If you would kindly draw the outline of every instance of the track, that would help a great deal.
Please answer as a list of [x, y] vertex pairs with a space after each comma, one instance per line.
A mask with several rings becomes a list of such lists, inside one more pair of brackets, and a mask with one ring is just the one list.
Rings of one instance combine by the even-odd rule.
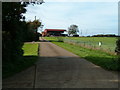
[[98, 66], [95, 65], [88, 61], [84, 59], [82, 59], [76, 55], [63, 49], [63, 48], [57, 46], [49, 42], [40, 42], [40, 50], [39, 54], [40, 54], [38, 62], [36, 62], [36, 65], [31, 67], [30, 68], [19, 73], [12, 77], [3, 80], [3, 88], [43, 88], [118, 88], [118, 76], [117, 72], [113, 72], [107, 71]]

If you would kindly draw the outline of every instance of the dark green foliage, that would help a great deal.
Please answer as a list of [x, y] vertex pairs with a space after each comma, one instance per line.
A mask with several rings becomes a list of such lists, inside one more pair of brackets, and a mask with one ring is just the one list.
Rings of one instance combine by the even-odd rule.
[[[24, 35], [25, 37], [24, 33], [25, 25], [26, 23], [23, 21], [21, 21], [23, 17], [22, 14], [26, 12], [26, 9], [24, 7], [27, 5], [22, 5], [18, 2], [14, 3], [16, 2], [3, 2], [2, 5], [3, 5], [2, 8], [2, 35], [3, 36], [2, 39], [2, 53], [3, 51], [2, 58], [3, 60], [2, 65], [3, 67], [2, 68], [5, 73], [6, 69], [6, 65], [7, 66], [10, 68], [15, 68], [15, 63], [16, 65], [22, 62], [20, 61], [24, 58], [22, 57], [23, 55], [23, 50], [22, 50]], [[3, 75], [4, 77], [4, 74]]]
[[119, 70], [120, 70], [120, 37], [119, 37], [116, 43], [117, 46], [115, 52], [116, 50], [116, 52], [118, 56], [118, 64], [119, 68], [118, 66]]
[[[17, 72], [21, 70], [22, 67], [26, 67], [30, 65], [33, 64], [31, 60], [30, 62], [25, 60], [23, 56], [23, 52], [24, 53], [22, 49], [23, 45], [25, 41], [37, 41], [39, 39], [38, 36], [37, 29], [41, 24], [38, 20], [31, 22], [36, 24], [31, 25], [24, 21], [25, 19], [25, 17], [21, 14], [26, 12], [25, 6], [26, 7], [28, 3], [24, 3], [22, 4], [19, 2], [3, 2], [2, 5], [2, 37], [2, 53], [3, 51], [2, 58], [2, 63], [3, 77], [10, 76], [5, 74], [9, 73], [10, 74], [10, 70], [12, 75], [12, 72]], [[33, 59], [33, 62], [34, 62], [35, 59]], [[27, 66], [27, 61], [28, 63], [28, 65]], [[16, 70], [19, 69], [21, 69], [20, 70]], [[15, 70], [17, 71], [14, 71]]]
[[38, 44], [29, 43], [31, 44], [26, 43], [22, 46], [24, 47], [22, 48], [24, 51], [23, 57], [20, 61], [16, 60], [16, 62], [5, 62], [4, 69], [2, 73], [3, 74], [3, 78], [6, 78], [19, 72], [31, 66], [37, 61], [38, 57]]
[[118, 38], [118, 40], [116, 42], [117, 48], [116, 46], [116, 51], [119, 56], [120, 54], [120, 38]]
[[25, 23], [19, 20], [23, 18], [22, 17], [21, 13], [25, 13], [26, 9], [25, 11], [24, 6], [19, 3], [9, 2], [10, 3], [5, 2], [1, 4], [3, 5], [2, 8], [2, 26], [3, 24], [2, 28], [3, 26], [2, 32], [3, 36], [2, 41], [3, 45], [2, 50], [3, 48], [3, 65], [4, 67], [4, 63], [8, 61], [10, 61], [15, 62], [16, 58], [19, 59], [21, 59], [21, 57], [23, 53], [22, 49], [21, 49], [23, 44], [22, 40], [23, 41], [24, 32], [23, 34], [24, 27], [23, 23]]
[[12, 62], [6, 62], [6, 65], [4, 65], [4, 69], [2, 73], [4, 75], [1, 77], [6, 78], [15, 74], [16, 73], [17, 73], [31, 66], [37, 61], [38, 57], [36, 56], [24, 56], [22, 60], [19, 62], [14, 63]]
[[30, 21], [26, 23], [26, 28], [24, 32], [25, 34], [24, 41], [38, 41], [39, 39], [39, 33], [37, 31], [38, 27], [42, 24], [41, 23], [39, 20], [35, 20], [32, 22]]

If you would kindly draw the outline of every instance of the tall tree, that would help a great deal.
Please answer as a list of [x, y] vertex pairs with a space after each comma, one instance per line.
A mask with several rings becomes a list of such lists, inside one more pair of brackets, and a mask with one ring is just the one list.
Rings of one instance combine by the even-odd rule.
[[26, 4], [22, 4], [22, 6], [20, 2], [8, 2], [10, 3], [6, 2], [3, 2], [2, 5], [2, 28], [3, 26], [2, 33], [3, 37], [2, 39], [3, 45], [2, 50], [3, 48], [3, 63], [7, 61], [12, 61], [10, 60], [14, 61], [17, 57], [19, 60], [19, 57], [21, 57], [23, 53], [22, 48], [23, 42], [22, 44], [23, 38], [21, 37], [25, 34], [23, 34], [24, 27], [24, 23], [25, 22], [21, 21], [24, 17], [23, 18], [22, 13], [25, 13], [26, 11], [27, 10], [23, 7], [26, 7]]
[[38, 41], [39, 40], [39, 36], [38, 29], [41, 25], [41, 22], [38, 20], [33, 20], [35, 21], [31, 21], [27, 22], [27, 29], [25, 31], [25, 35], [26, 33], [24, 40], [27, 41]]
[[[3, 27], [2, 32], [3, 37], [2, 39], [3, 45], [2, 50], [3, 48], [3, 63], [7, 61], [16, 61], [16, 58], [20, 59], [20, 57], [22, 57], [23, 52], [22, 48], [24, 39], [25, 39], [26, 35], [25, 32], [27, 28], [28, 30], [28, 25], [25, 21], [24, 22], [25, 18], [22, 14], [26, 12], [25, 6], [26, 8], [29, 3], [23, 2], [21, 5], [21, 2], [3, 2], [2, 5], [2, 29]], [[40, 27], [40, 22], [37, 20], [33, 22], [35, 32], [37, 32], [37, 29], [39, 25]], [[32, 2], [32, 4], [35, 4], [35, 2]], [[37, 3], [40, 4], [42, 3]]]
[[[2, 52], [3, 50], [2, 57], [2, 62], [3, 76], [4, 78], [4, 75], [8, 69], [13, 71], [14, 73], [14, 68], [18, 68], [14, 66], [18, 66], [16, 65], [20, 66], [23, 62], [24, 63], [23, 54], [22, 45], [23, 47], [25, 36], [26, 38], [26, 33], [24, 32], [28, 32], [25, 30], [28, 30], [28, 25], [25, 21], [25, 17], [22, 14], [26, 12], [25, 6], [26, 8], [29, 3], [24, 2], [20, 3], [22, 2], [3, 2], [2, 5]], [[37, 21], [35, 21], [36, 25], [37, 28]], [[34, 2], [31, 4], [35, 4]], [[40, 4], [42, 3], [37, 3]]]
[[[17, 68], [16, 66], [20, 67], [19, 66], [21, 65], [25, 62], [23, 58], [23, 52], [22, 47], [24, 43], [24, 39], [26, 38], [26, 33], [24, 32], [28, 32], [28, 25], [29, 27], [28, 23], [25, 22], [25, 18], [22, 14], [26, 12], [25, 6], [26, 8], [29, 3], [24, 2], [20, 3], [22, 2], [3, 2], [2, 5], [2, 67], [3, 71], [2, 73], [4, 78], [5, 72], [6, 74], [8, 70], [12, 72], [14, 72], [14, 69]], [[35, 3], [36, 2], [32, 2], [33, 6]], [[35, 21], [36, 25], [37, 28], [37, 21]], [[36, 4], [40, 4], [42, 3], [38, 3]]]
[[77, 35], [77, 32], [79, 32], [78, 26], [76, 25], [70, 25], [70, 27], [68, 27], [68, 32], [69, 36], [72, 35]]

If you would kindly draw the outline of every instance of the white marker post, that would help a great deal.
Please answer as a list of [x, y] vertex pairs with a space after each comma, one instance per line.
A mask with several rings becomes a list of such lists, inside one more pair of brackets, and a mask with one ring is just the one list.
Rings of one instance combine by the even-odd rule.
[[100, 48], [102, 44], [102, 43], [101, 40], [98, 44]]

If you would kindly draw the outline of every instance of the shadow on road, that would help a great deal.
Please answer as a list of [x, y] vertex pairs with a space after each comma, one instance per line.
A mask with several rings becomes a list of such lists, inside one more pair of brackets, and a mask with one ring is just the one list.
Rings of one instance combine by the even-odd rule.
[[[98, 66], [95, 65], [83, 59], [81, 59], [78, 57], [57, 56], [55, 57], [39, 57], [37, 62], [31, 67], [17, 74], [12, 77], [3, 80], [3, 88], [32, 88], [30, 89], [35, 88], [118, 88], [118, 74], [115, 72], [113, 72], [107, 71]], [[24, 58], [29, 58], [30, 61], [33, 58], [37, 58], [35, 57], [29, 56]], [[5, 90], [9, 90], [7, 89], [2, 89]]]
[[37, 70], [36, 83], [36, 87], [39, 88], [73, 88], [118, 88], [118, 73], [116, 72], [112, 72], [105, 70], [100, 67], [93, 64], [89, 62], [84, 59], [80, 59], [79, 57], [73, 57], [61, 56], [58, 56], [54, 57], [40, 57], [40, 59], [37, 63]]

